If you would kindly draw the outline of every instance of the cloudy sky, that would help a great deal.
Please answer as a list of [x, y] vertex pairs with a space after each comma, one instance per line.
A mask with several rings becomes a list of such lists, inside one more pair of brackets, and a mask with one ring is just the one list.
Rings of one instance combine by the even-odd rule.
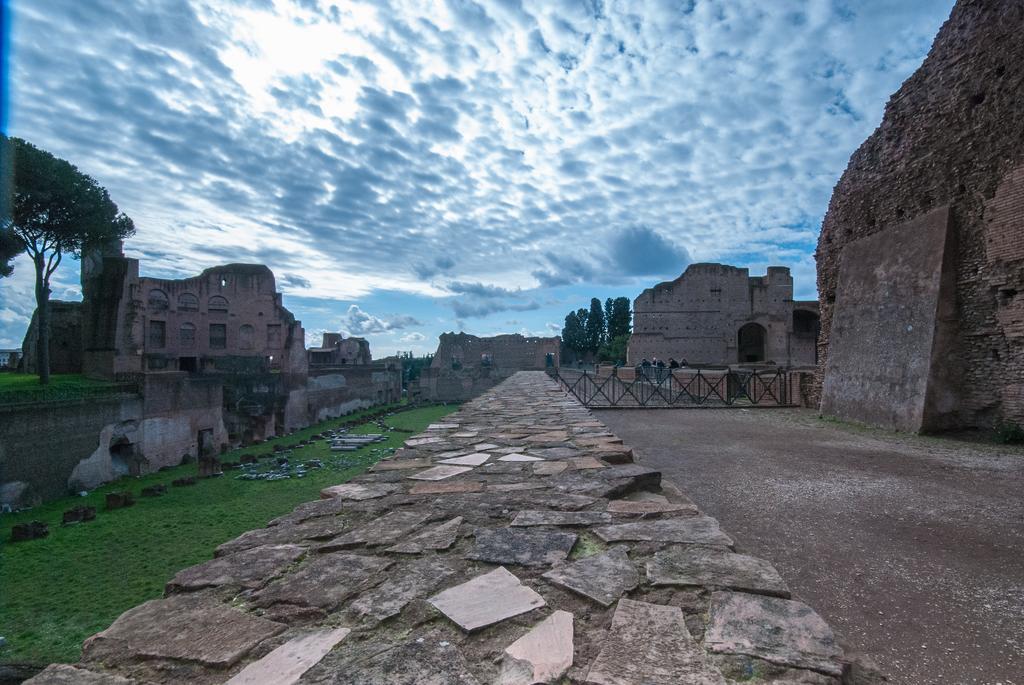
[[[369, 337], [376, 357], [402, 350], [431, 351], [442, 332], [556, 334], [568, 310], [588, 304], [590, 296], [634, 296], [651, 284], [677, 276], [690, 261], [719, 261], [762, 271], [769, 263], [793, 267], [798, 297], [815, 297], [813, 247], [828, 198], [851, 153], [879, 123], [886, 99], [920, 63], [954, 0], [9, 0], [7, 130], [73, 162], [103, 184], [139, 229], [125, 251], [141, 260], [144, 275], [181, 278], [222, 262], [262, 262], [274, 269], [287, 306], [304, 322], [309, 345], [326, 329]], [[20, 258], [14, 277], [0, 280], [0, 348], [19, 346], [33, 307], [31, 264]], [[56, 298], [78, 298], [78, 262], [65, 262], [53, 291]]]

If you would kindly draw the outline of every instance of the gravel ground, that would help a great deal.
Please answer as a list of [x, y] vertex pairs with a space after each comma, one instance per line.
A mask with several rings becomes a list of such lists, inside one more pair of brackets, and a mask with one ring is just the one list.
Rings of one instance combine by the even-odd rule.
[[812, 410], [606, 410], [593, 412], [634, 449], [643, 464], [660, 469], [710, 515], [717, 517], [743, 550], [772, 561], [798, 597], [814, 607], [830, 623], [845, 648], [859, 660], [873, 663], [895, 683], [972, 683], [1024, 685], [1024, 450], [944, 439], [899, 435], [820, 420]]

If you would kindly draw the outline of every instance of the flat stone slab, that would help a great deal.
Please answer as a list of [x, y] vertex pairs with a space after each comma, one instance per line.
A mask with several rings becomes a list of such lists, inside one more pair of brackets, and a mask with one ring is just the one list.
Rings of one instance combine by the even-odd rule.
[[591, 456], [587, 456], [583, 457], [576, 457], [569, 460], [570, 463], [573, 469], [577, 470], [598, 469], [608, 468], [608, 465], [602, 462], [596, 458]]
[[726, 681], [707, 661], [704, 651], [694, 642], [687, 628], [682, 611], [678, 607], [653, 604], [625, 599], [619, 600], [608, 636], [587, 674], [586, 682], [598, 685], [724, 685]]
[[527, 482], [509, 483], [492, 483], [487, 485], [487, 490], [498, 492], [511, 492], [535, 490], [543, 489], [547, 489], [551, 486], [545, 483], [525, 481]]
[[574, 448], [562, 447], [554, 448], [540, 448], [532, 450], [536, 455], [548, 459], [567, 459], [572, 457], [576, 457], [580, 455], [580, 450]]
[[340, 628], [319, 630], [291, 639], [262, 658], [248, 665], [224, 685], [291, 685], [298, 681], [304, 673], [316, 664], [351, 632], [351, 628]]
[[441, 430], [458, 429], [460, 424], [453, 423], [433, 423], [427, 426], [427, 430]]
[[465, 493], [480, 492], [484, 490], [484, 484], [478, 481], [450, 481], [448, 482], [432, 482], [417, 484], [410, 488], [409, 494], [416, 495], [448, 494], [449, 493]]
[[628, 550], [624, 547], [619, 546], [602, 553], [581, 559], [571, 564], [548, 571], [542, 577], [546, 580], [590, 599], [606, 607], [611, 606], [625, 593], [635, 588], [639, 582], [639, 575], [634, 564], [628, 557]]
[[165, 588], [168, 593], [192, 591], [207, 587], [232, 585], [247, 588], [258, 588], [264, 584], [299, 558], [306, 552], [306, 548], [298, 545], [266, 545], [254, 547], [231, 555], [222, 556], [178, 572]]
[[731, 547], [734, 543], [729, 537], [722, 532], [716, 519], [705, 516], [692, 516], [646, 521], [648, 520], [600, 527], [593, 529], [594, 533], [605, 542], [628, 541], [649, 541], [715, 545]]
[[404, 441], [404, 446], [409, 447], [414, 447], [444, 442], [444, 438], [435, 436], [425, 437], [411, 438]]
[[491, 450], [497, 449], [501, 446], [491, 443], [480, 443], [472, 446], [472, 447], [479, 452], [485, 452]]
[[299, 524], [284, 523], [264, 528], [251, 530], [217, 547], [215, 551], [215, 558], [237, 553], [257, 546], [298, 543], [307, 540], [321, 540], [333, 538], [344, 531], [346, 527], [345, 520], [335, 516], [326, 516], [312, 519]]
[[456, 541], [463, 518], [458, 516], [437, 526], [425, 530], [396, 545], [388, 548], [387, 552], [417, 554], [429, 550], [440, 550], [447, 549]]
[[452, 465], [471, 466], [478, 466], [488, 461], [491, 455], [483, 452], [478, 452], [470, 454], [441, 460], [437, 463]]
[[349, 605], [349, 609], [361, 615], [370, 616], [379, 621], [385, 620], [400, 613], [411, 600], [424, 597], [453, 575], [454, 570], [444, 563], [435, 559], [427, 559], [418, 563], [406, 565], [391, 574], [388, 580], [363, 593]]
[[789, 589], [775, 568], [765, 560], [745, 555], [733, 553], [720, 548], [689, 546], [674, 546], [657, 552], [647, 564], [646, 569], [648, 581], [655, 586], [704, 586], [746, 591], [786, 598], [790, 597]]
[[397, 509], [392, 511], [322, 545], [316, 549], [320, 552], [329, 552], [364, 544], [371, 546], [393, 544], [413, 530], [430, 517], [430, 512]]
[[560, 474], [568, 469], [569, 465], [567, 462], [561, 461], [550, 461], [548, 462], [534, 464], [533, 469], [533, 474], [536, 476], [548, 476]]
[[22, 685], [135, 685], [136, 682], [116, 675], [91, 671], [66, 664], [52, 664], [35, 676], [24, 681]]
[[226, 605], [184, 595], [167, 599], [151, 600], [122, 614], [110, 627], [87, 640], [83, 647], [83, 660], [105, 663], [112, 658], [159, 658], [185, 660], [219, 668], [229, 668], [259, 643], [284, 631], [285, 625], [264, 619]]
[[510, 525], [516, 527], [539, 526], [587, 526], [610, 522], [611, 516], [605, 512], [579, 511], [522, 510], [518, 512]]
[[402, 470], [407, 470], [428, 467], [432, 464], [429, 458], [411, 458], [409, 459], [392, 459], [379, 462], [369, 469], [372, 472], [384, 472]]
[[465, 631], [471, 632], [546, 605], [543, 598], [532, 589], [523, 585], [516, 576], [502, 566], [474, 579], [448, 589], [431, 598], [427, 601]]
[[362, 584], [389, 566], [392, 562], [385, 558], [339, 553], [317, 555], [306, 562], [297, 570], [277, 580], [255, 594], [254, 598], [256, 605], [265, 607], [280, 603], [316, 607], [329, 611], [335, 609], [346, 599], [359, 591]]
[[534, 685], [540, 683], [556, 683], [572, 665], [574, 653], [573, 636], [573, 615], [569, 612], [558, 610], [505, 649], [503, 662], [497, 685]]
[[484, 529], [480, 527], [475, 534], [475, 546], [466, 554], [466, 558], [498, 564], [514, 564], [532, 566], [546, 566], [565, 560], [577, 540], [576, 534], [543, 530]]
[[449, 437], [464, 439], [477, 437], [480, 433], [473, 431], [462, 431], [460, 432], [454, 433]]
[[842, 676], [843, 667], [840, 661], [843, 652], [837, 645], [832, 631], [820, 616], [804, 603], [797, 601], [737, 592], [714, 592], [711, 599], [710, 618], [705, 639], [705, 646], [710, 652], [724, 654], [737, 654], [757, 657], [776, 664], [814, 670], [836, 677]]
[[622, 514], [638, 514], [643, 515], [676, 512], [684, 512], [695, 515], [699, 514], [699, 510], [695, 505], [686, 503], [675, 503], [667, 501], [637, 500], [622, 499], [609, 501], [607, 512]]
[[465, 473], [473, 470], [473, 467], [466, 466], [446, 465], [439, 465], [434, 467], [407, 477], [411, 479], [433, 481], [441, 480]]
[[414, 633], [396, 643], [383, 642], [380, 638], [357, 644], [352, 642], [333, 652], [316, 667], [307, 673], [301, 681], [305, 685], [484, 685], [472, 673], [458, 645], [453, 643], [449, 634], [436, 631], [425, 634]]
[[384, 483], [375, 484], [346, 483], [325, 488], [320, 491], [320, 497], [324, 499], [331, 498], [338, 498], [359, 501], [383, 497], [397, 491], [399, 487], [393, 484]]
[[521, 453], [509, 453], [499, 458], [498, 461], [507, 462], [534, 462], [543, 461], [542, 457], [531, 456]]

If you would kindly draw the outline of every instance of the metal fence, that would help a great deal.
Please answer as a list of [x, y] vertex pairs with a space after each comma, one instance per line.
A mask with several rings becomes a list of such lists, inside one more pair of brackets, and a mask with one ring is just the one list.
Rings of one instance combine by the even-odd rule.
[[583, 405], [589, 408], [677, 408], [700, 407], [797, 406], [799, 398], [794, 396], [792, 374], [784, 370], [706, 370], [690, 369], [672, 370], [665, 368], [651, 367], [634, 370], [620, 369], [598, 374], [592, 372], [567, 369], [550, 369], [549, 374]]

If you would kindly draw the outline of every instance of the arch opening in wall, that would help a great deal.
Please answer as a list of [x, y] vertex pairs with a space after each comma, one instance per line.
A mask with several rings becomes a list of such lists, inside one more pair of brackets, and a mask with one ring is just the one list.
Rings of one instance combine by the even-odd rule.
[[227, 314], [229, 304], [227, 299], [222, 296], [216, 295], [210, 297], [208, 301], [208, 311], [211, 313], [218, 313]]
[[737, 334], [738, 360], [741, 363], [765, 362], [766, 329], [759, 324], [751, 322], [746, 324], [740, 328]]
[[112, 440], [109, 448], [114, 479], [129, 475], [133, 475], [137, 472], [134, 446], [130, 442], [127, 438], [122, 436]]
[[147, 301], [148, 306], [150, 309], [163, 311], [169, 309], [169, 299], [167, 294], [162, 290], [153, 288], [149, 291]]
[[197, 312], [199, 308], [199, 301], [196, 295], [189, 293], [184, 293], [180, 295], [179, 294], [177, 307], [179, 311], [188, 312]]

